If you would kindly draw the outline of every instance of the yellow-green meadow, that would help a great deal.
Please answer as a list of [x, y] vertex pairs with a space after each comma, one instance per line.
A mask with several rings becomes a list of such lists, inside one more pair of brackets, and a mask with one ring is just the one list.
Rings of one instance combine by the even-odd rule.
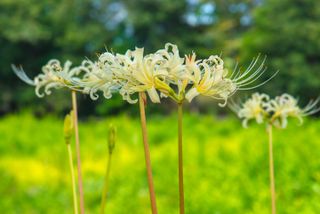
[[[183, 120], [185, 204], [185, 213], [270, 213], [269, 173], [268, 156], [268, 143], [264, 125], [251, 125], [246, 130], [236, 118], [216, 118], [211, 115], [185, 115]], [[47, 116], [38, 119], [28, 112], [6, 116], [0, 119], [0, 195], [0, 205], [2, 213], [73, 213], [72, 194], [69, 165], [63, 135], [63, 117]], [[110, 213], [150, 213], [150, 204], [139, 118], [126, 115], [104, 118], [81, 120], [79, 125], [84, 188], [85, 207], [87, 213], [98, 213], [100, 203], [108, 152], [107, 140], [109, 124], [114, 124], [117, 128], [117, 138], [113, 156], [106, 210]], [[302, 126], [297, 125], [298, 121], [292, 120], [285, 130], [274, 129], [274, 145], [275, 179], [277, 191], [277, 209], [279, 213], [316, 213], [320, 208], [320, 148], [319, 144], [320, 134], [320, 121], [308, 119]], [[176, 114], [168, 116], [147, 115], [150, 147], [154, 183], [159, 213], [177, 213], [179, 209], [178, 190], [177, 127]]]

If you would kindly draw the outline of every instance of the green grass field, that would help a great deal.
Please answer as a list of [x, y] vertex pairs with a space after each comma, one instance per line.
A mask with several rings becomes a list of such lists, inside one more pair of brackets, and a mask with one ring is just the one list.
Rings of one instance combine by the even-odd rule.
[[[218, 213], [250, 213], [259, 214], [270, 213], [268, 153], [267, 137], [264, 126], [251, 126], [247, 129], [241, 128], [241, 122], [235, 119], [217, 119], [212, 116], [189, 115], [184, 118], [184, 156], [186, 213]], [[49, 117], [37, 120], [29, 114], [21, 114], [0, 119], [0, 213], [73, 213], [71, 186], [67, 152], [62, 135], [63, 118]], [[150, 207], [139, 120], [125, 115], [117, 117], [82, 122], [80, 126], [80, 135], [84, 176], [85, 203], [87, 213], [98, 213], [107, 155], [107, 130], [110, 122], [117, 126], [118, 136], [112, 164], [109, 196], [106, 208], [108, 212], [114, 214], [135, 213], [139, 214], [150, 213]], [[320, 121], [310, 121], [299, 127], [296, 121], [291, 121], [287, 130], [274, 130], [274, 151], [278, 214], [307, 213], [320, 213]], [[148, 127], [154, 178], [159, 214], [178, 213], [177, 127], [175, 115], [167, 116], [154, 116], [148, 119]]]

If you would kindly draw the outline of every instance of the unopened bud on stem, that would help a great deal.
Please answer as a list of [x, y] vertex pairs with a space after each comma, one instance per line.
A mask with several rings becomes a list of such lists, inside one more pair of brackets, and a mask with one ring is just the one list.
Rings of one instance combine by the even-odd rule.
[[65, 116], [64, 123], [64, 136], [66, 144], [70, 144], [71, 139], [74, 132], [73, 115], [73, 111], [70, 112], [70, 113]]
[[116, 130], [115, 126], [111, 125], [110, 125], [109, 129], [108, 138], [108, 142], [109, 154], [112, 154], [113, 151], [115, 146], [116, 136]]

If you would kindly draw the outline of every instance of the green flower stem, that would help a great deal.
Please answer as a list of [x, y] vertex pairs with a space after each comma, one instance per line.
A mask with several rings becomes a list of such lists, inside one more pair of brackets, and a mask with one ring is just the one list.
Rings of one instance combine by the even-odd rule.
[[73, 163], [72, 152], [70, 143], [67, 143], [67, 147], [69, 159], [69, 163], [71, 175], [72, 183], [73, 195], [74, 211], [75, 214], [78, 214], [78, 204], [77, 199], [76, 184], [76, 180], [75, 176]]
[[183, 156], [182, 137], [182, 127], [183, 109], [183, 105], [182, 103], [178, 103], [178, 152], [179, 178], [179, 200], [180, 210], [180, 214], [184, 214], [185, 213], [184, 208], [184, 193], [183, 174]]
[[78, 182], [80, 201], [80, 213], [83, 214], [85, 213], [84, 206], [83, 186], [82, 177], [81, 163], [80, 152], [79, 132], [78, 127], [78, 122], [77, 103], [76, 92], [74, 91], [72, 91], [72, 103], [74, 115], [74, 124], [75, 134], [76, 146], [77, 162], [78, 178]]
[[269, 124], [267, 128], [268, 135], [269, 141], [269, 159], [270, 177], [270, 184], [271, 200], [272, 214], [276, 214], [276, 194], [275, 187], [274, 170], [273, 152], [272, 134], [272, 124]]
[[145, 99], [146, 97], [144, 93], [140, 91], [139, 96], [139, 101], [140, 115], [142, 132], [144, 148], [145, 158], [147, 173], [147, 174], [149, 189], [151, 204], [152, 214], [157, 214], [156, 199], [153, 181], [152, 175], [152, 171], [150, 158], [150, 154], [148, 142], [147, 129], [146, 123], [145, 108]]
[[101, 203], [100, 209], [100, 213], [103, 214], [105, 213], [105, 208], [107, 196], [107, 194], [109, 186], [108, 184], [109, 184], [110, 171], [111, 167], [112, 156], [112, 152], [110, 153], [109, 154], [107, 164], [105, 177], [103, 189]]

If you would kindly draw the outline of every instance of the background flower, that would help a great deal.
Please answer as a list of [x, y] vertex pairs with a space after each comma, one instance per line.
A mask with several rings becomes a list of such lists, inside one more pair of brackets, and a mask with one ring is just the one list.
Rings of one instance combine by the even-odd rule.
[[235, 112], [236, 112], [239, 118], [243, 119], [243, 126], [247, 128], [247, 122], [252, 119], [255, 119], [258, 124], [265, 122], [272, 124], [280, 128], [286, 128], [288, 120], [288, 118], [292, 117], [296, 118], [300, 121], [301, 125], [303, 121], [303, 117], [317, 113], [320, 109], [317, 105], [319, 103], [320, 99], [312, 100], [303, 108], [298, 107], [298, 100], [292, 96], [286, 93], [276, 97], [274, 99], [270, 99], [268, 95], [264, 94], [255, 93], [246, 101], [242, 104], [237, 104], [233, 102], [228, 106]]
[[255, 119], [258, 124], [260, 124], [264, 122], [265, 117], [269, 116], [268, 115], [268, 114], [265, 110], [265, 106], [268, 102], [269, 100], [269, 96], [265, 94], [254, 93], [251, 97], [243, 103], [241, 104], [236, 104], [233, 102], [229, 105], [232, 109], [232, 110], [236, 112], [239, 118], [243, 119], [242, 125], [247, 128], [247, 124], [249, 120]]
[[301, 109], [298, 105], [298, 100], [294, 98], [294, 97], [288, 94], [283, 94], [280, 96], [278, 96], [274, 99], [269, 102], [266, 106], [266, 111], [271, 115], [272, 115], [271, 119], [270, 119], [272, 123], [278, 127], [285, 128], [286, 128], [288, 118], [293, 117], [298, 119], [300, 123], [301, 125], [303, 121], [303, 117], [313, 114], [319, 111], [320, 109], [316, 107], [319, 101], [319, 97], [317, 100], [313, 101], [311, 100], [308, 105]]

